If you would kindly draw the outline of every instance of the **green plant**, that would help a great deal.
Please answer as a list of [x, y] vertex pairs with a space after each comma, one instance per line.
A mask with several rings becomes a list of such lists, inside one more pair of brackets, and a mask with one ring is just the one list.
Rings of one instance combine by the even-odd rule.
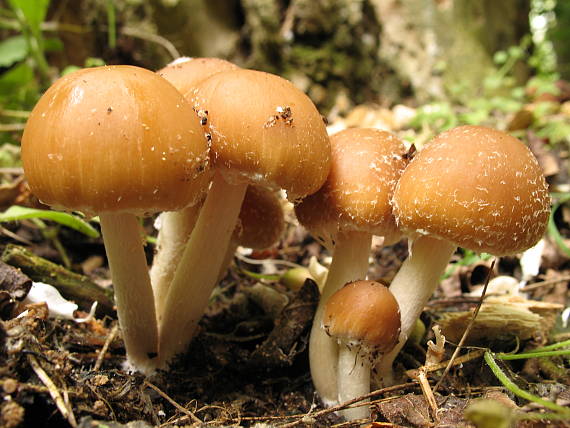
[[556, 412], [553, 416], [558, 417], [570, 418], [570, 409], [539, 397], [521, 388], [509, 378], [496, 362], [497, 355], [488, 350], [484, 355], [485, 361], [497, 379], [510, 391], [517, 396], [540, 405]]
[[560, 207], [562, 205], [570, 200], [570, 193], [554, 193], [550, 196], [557, 201], [552, 205], [551, 213], [548, 224], [548, 234], [564, 254], [570, 257], [570, 248], [566, 244], [556, 224], [554, 216], [555, 216], [556, 212]]

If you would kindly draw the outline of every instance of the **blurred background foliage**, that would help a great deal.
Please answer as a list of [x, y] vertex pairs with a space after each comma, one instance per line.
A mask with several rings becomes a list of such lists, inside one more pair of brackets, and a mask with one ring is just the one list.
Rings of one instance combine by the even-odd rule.
[[[389, 108], [401, 102], [417, 110], [412, 125], [417, 131], [429, 127], [431, 134], [461, 123], [495, 124], [502, 118], [504, 123], [499, 126], [514, 131], [534, 127], [538, 136], [553, 144], [568, 143], [570, 83], [570, 2], [563, 0], [374, 0], [0, 0], [0, 143], [18, 144], [27, 115], [43, 91], [58, 77], [77, 68], [108, 64], [134, 64], [154, 70], [159, 69], [178, 56], [214, 56], [229, 59], [241, 66], [264, 70], [285, 76], [310, 95], [322, 112], [332, 118], [345, 115], [356, 105], [366, 103]], [[1, 155], [0, 166], [11, 162], [10, 155]]]

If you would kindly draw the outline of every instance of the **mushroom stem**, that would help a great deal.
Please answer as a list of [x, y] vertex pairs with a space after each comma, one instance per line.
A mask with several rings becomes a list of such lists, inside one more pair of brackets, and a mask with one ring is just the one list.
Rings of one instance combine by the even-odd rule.
[[393, 384], [394, 380], [392, 365], [399, 352], [405, 343], [424, 307], [435, 290], [450, 259], [457, 247], [448, 241], [426, 236], [418, 236], [412, 243], [409, 257], [405, 260], [389, 288], [399, 304], [401, 316], [401, 328], [398, 343], [391, 351], [383, 355], [376, 369], [379, 378], [385, 386]]
[[229, 243], [227, 248], [222, 262], [220, 268], [217, 278], [217, 282], [219, 282], [225, 277], [226, 273], [232, 262], [235, 254], [239, 246], [239, 242], [236, 239], [232, 238]]
[[336, 340], [328, 336], [322, 326], [324, 312], [327, 300], [346, 283], [354, 280], [365, 279], [368, 269], [368, 259], [370, 251], [372, 234], [364, 232], [353, 232], [340, 233], [337, 238], [333, 258], [315, 315], [310, 336], [309, 353], [311, 374], [314, 386], [322, 401], [327, 406], [332, 406], [338, 403], [337, 371], [338, 365], [338, 346]]
[[[366, 394], [370, 393], [370, 380], [371, 366], [369, 361], [369, 357], [365, 357], [359, 346], [354, 346], [340, 345], [339, 349], [338, 364], [338, 398], [341, 403]], [[347, 420], [363, 419], [370, 417], [370, 411], [368, 406], [363, 406], [345, 409], [340, 412]]]
[[157, 238], [157, 249], [155, 254], [150, 272], [150, 277], [153, 290], [158, 323], [160, 323], [163, 317], [164, 308], [169, 287], [185, 248], [200, 211], [201, 205], [202, 204], [198, 203], [178, 211], [165, 212], [160, 215], [161, 226]]
[[120, 325], [122, 329], [128, 360], [135, 368], [143, 373], [148, 374], [155, 370], [158, 348], [158, 334], [153, 295], [149, 277], [147, 265], [142, 243], [142, 237], [140, 225], [136, 216], [128, 213], [107, 213], [100, 215], [101, 228], [113, 283], [115, 300]]
[[204, 312], [220, 271], [221, 264], [236, 224], [247, 187], [245, 183], [236, 185], [228, 184], [220, 174], [216, 173], [209, 191], [169, 288], [164, 309], [162, 322], [159, 327], [160, 335], [160, 364], [163, 365], [169, 362], [174, 355], [183, 351], [194, 336], [198, 323]]

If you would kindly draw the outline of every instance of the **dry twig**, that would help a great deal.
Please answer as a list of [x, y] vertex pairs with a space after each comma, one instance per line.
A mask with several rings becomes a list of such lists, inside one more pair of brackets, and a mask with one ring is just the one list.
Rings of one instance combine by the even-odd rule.
[[441, 377], [433, 389], [434, 394], [441, 385], [453, 365], [454, 360], [458, 357], [458, 355], [474, 324], [482, 304], [485, 298], [486, 292], [490, 279], [491, 274], [493, 270], [496, 261], [496, 257], [491, 264], [482, 292], [481, 296], [473, 314], [473, 316], [463, 335], [449, 361]]
[[49, 376], [41, 366], [34, 355], [28, 353], [27, 358], [32, 368], [40, 380], [47, 388], [58, 409], [63, 416], [73, 428], [77, 428], [77, 423], [70, 404], [68, 400], [63, 398], [54, 382], [53, 382]]
[[162, 397], [166, 400], [178, 410], [190, 418], [195, 422], [201, 424], [203, 423], [195, 414], [178, 403], [165, 393], [156, 386], [145, 379], [144, 385], [152, 389], [156, 392]]
[[107, 352], [110, 345], [116, 336], [118, 332], [118, 323], [116, 323], [110, 331], [104, 344], [99, 353], [95, 364], [92, 371], [97, 371], [101, 368], [105, 355]]

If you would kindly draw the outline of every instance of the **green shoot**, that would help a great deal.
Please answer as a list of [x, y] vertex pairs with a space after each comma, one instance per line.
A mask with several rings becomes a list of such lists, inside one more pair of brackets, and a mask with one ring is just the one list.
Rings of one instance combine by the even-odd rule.
[[76, 215], [67, 213], [48, 210], [43, 210], [30, 208], [19, 206], [12, 206], [4, 212], [0, 214], [0, 222], [6, 222], [17, 221], [27, 219], [39, 219], [50, 220], [73, 229], [90, 237], [97, 238], [100, 236], [99, 232], [87, 222]]

